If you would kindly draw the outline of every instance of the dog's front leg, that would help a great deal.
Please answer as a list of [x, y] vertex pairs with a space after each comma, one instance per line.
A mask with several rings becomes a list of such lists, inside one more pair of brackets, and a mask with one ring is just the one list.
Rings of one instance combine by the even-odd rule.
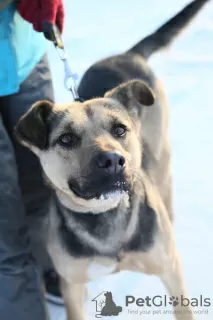
[[191, 308], [190, 304], [187, 306], [181, 305], [181, 297], [188, 299], [188, 295], [185, 284], [185, 281], [180, 260], [173, 237], [173, 233], [172, 226], [166, 215], [165, 216], [162, 211], [161, 220], [158, 224], [162, 223], [158, 231], [158, 235], [152, 249], [148, 252], [145, 261], [146, 269], [151, 271], [151, 272], [159, 277], [164, 284], [170, 296], [171, 301], [169, 301], [174, 309], [174, 316], [176, 320], [194, 320], [193, 312]]
[[[121, 263], [119, 266], [120, 270], [130, 270], [138, 272], [142, 272], [146, 274], [158, 276], [164, 284], [171, 298], [173, 297], [178, 298], [176, 302], [171, 299], [171, 303], [174, 307], [174, 317], [178, 320], [193, 320], [194, 318], [190, 306], [185, 307], [180, 305], [181, 299], [181, 295], [183, 298], [187, 298], [187, 292], [185, 287], [185, 283], [181, 265], [178, 254], [176, 250], [175, 245], [173, 239], [171, 225], [167, 215], [163, 225], [164, 229], [159, 229], [156, 237], [152, 247], [145, 252], [132, 252], [126, 253], [122, 256]], [[170, 302], [169, 298], [168, 296], [167, 301]]]
[[171, 301], [169, 302], [174, 305], [173, 306], [175, 313], [175, 318], [178, 320], [192, 320], [194, 319], [193, 312], [191, 308], [189, 302], [189, 306], [181, 306], [181, 297], [188, 299], [186, 298], [188, 298], [187, 291], [186, 291], [184, 278], [181, 265], [179, 258], [179, 256], [177, 252], [175, 252], [173, 258], [170, 262], [168, 266], [168, 268], [165, 268], [165, 272], [159, 275], [167, 290], [171, 297]]
[[67, 320], [84, 320], [84, 307], [85, 289], [85, 285], [83, 284], [72, 284], [63, 279], [61, 281], [61, 288], [66, 308], [67, 316]]

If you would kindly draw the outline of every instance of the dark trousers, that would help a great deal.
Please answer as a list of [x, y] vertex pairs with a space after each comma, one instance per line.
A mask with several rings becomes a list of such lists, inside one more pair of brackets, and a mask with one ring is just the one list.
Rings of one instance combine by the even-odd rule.
[[0, 320], [42, 320], [46, 319], [43, 295], [41, 289], [40, 274], [36, 254], [32, 253], [37, 251], [39, 261], [39, 256], [45, 260], [45, 251], [40, 250], [38, 245], [39, 239], [33, 236], [33, 232], [29, 231], [29, 225], [34, 229], [39, 229], [39, 218], [43, 216], [46, 212], [46, 207], [49, 197], [49, 191], [45, 185], [42, 177], [40, 163], [34, 154], [24, 147], [17, 143], [13, 136], [13, 129], [18, 120], [31, 106], [36, 101], [45, 99], [53, 101], [54, 100], [51, 76], [46, 56], [37, 65], [26, 80], [21, 86], [20, 91], [16, 94], [4, 97], [0, 97]]

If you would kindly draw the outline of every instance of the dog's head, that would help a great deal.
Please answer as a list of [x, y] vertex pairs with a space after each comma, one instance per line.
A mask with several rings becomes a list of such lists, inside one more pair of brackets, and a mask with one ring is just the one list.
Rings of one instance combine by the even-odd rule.
[[108, 301], [112, 301], [112, 293], [111, 292], [108, 292], [104, 293], [104, 294], [106, 298], [106, 303]]
[[132, 188], [137, 172], [141, 165], [142, 156], [141, 141], [140, 115], [144, 107], [154, 104], [154, 97], [152, 92], [142, 81], [135, 80], [123, 84], [110, 91], [102, 98], [92, 99], [83, 103], [74, 102], [69, 105], [55, 105], [47, 101], [40, 101], [34, 104], [31, 108], [20, 120], [14, 130], [20, 142], [32, 150], [39, 158], [45, 174], [55, 189], [67, 195], [73, 205], [73, 209], [83, 208], [87, 211], [103, 212], [117, 206]]

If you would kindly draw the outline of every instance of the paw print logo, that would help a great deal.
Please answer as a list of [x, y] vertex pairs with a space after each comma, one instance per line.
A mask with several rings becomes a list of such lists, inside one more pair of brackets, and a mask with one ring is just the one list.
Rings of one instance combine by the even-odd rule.
[[173, 296], [168, 299], [170, 299], [169, 304], [175, 307], [178, 305], [179, 305], [178, 297], [175, 297]]

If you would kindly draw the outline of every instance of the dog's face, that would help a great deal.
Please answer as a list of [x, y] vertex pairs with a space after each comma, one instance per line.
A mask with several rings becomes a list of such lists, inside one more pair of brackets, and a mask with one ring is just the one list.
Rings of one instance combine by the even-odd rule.
[[34, 152], [39, 158], [45, 174], [55, 189], [59, 190], [69, 196], [73, 209], [78, 206], [101, 212], [117, 206], [130, 190], [141, 164], [142, 151], [141, 146], [141, 132], [139, 116], [144, 106], [152, 105], [154, 101], [153, 93], [143, 82], [136, 80], [124, 84], [107, 93], [104, 98], [93, 99], [83, 103], [74, 102], [69, 105], [55, 105], [46, 101], [37, 102], [20, 120], [15, 129], [15, 133], [20, 141]]

